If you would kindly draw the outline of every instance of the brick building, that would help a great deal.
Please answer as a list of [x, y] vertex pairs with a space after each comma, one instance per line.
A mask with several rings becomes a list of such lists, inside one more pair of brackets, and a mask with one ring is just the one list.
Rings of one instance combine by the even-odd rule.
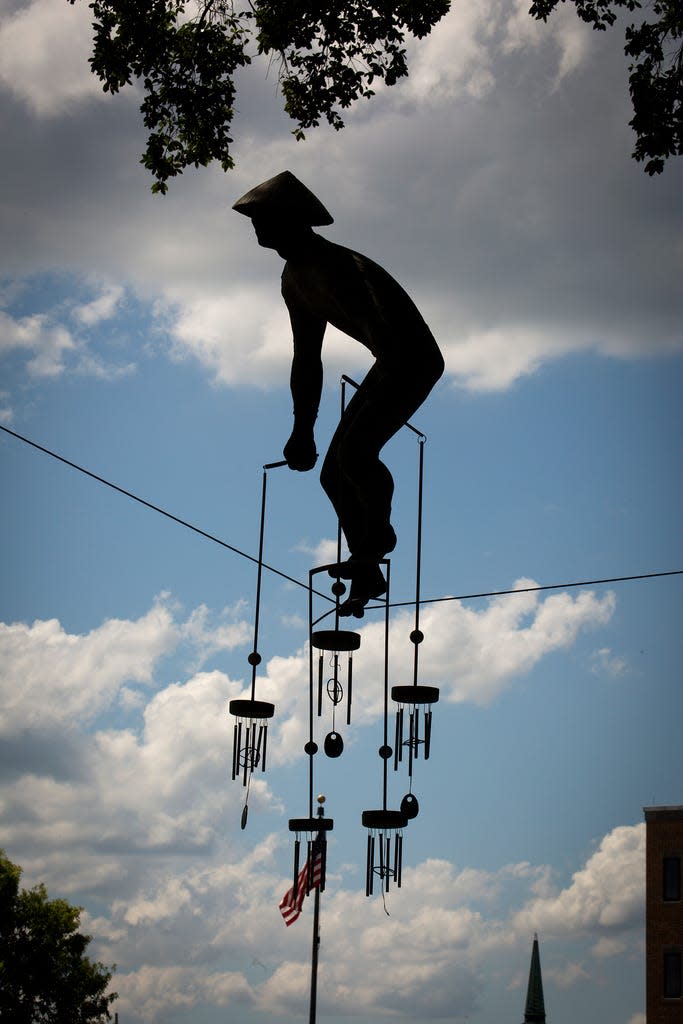
[[644, 807], [646, 832], [646, 1024], [681, 1024], [683, 1017], [682, 963], [683, 955], [683, 902], [681, 897], [683, 852], [683, 806]]

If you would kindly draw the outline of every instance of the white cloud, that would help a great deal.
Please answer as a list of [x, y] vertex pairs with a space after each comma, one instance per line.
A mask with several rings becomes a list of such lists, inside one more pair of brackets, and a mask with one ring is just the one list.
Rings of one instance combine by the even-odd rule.
[[582, 964], [574, 962], [569, 962], [560, 967], [554, 967], [546, 968], [545, 973], [546, 978], [555, 982], [561, 989], [565, 989], [580, 982], [585, 982], [589, 980], [590, 976]]
[[595, 675], [608, 676], [615, 678], [623, 675], [627, 668], [627, 663], [625, 659], [614, 654], [610, 648], [604, 647], [594, 652], [591, 658], [591, 670]]
[[[331, 564], [337, 561], [337, 540], [332, 538], [321, 538], [317, 544], [313, 544], [303, 541], [296, 545], [294, 550], [299, 551], [311, 556], [314, 565], [321, 566], [319, 565]], [[342, 561], [348, 556], [348, 550], [343, 539], [342, 542]]]
[[119, 996], [116, 1006], [117, 1012], [129, 1019], [151, 1022], [166, 1020], [168, 1015], [175, 1012], [195, 1010], [206, 1002], [219, 1007], [254, 1002], [251, 988], [243, 976], [235, 972], [216, 972], [184, 966], [158, 967], [146, 965], [133, 972], [117, 975], [116, 986]]
[[221, 618], [229, 621], [220, 621], [216, 624], [212, 623], [213, 616], [205, 605], [201, 605], [192, 611], [188, 619], [181, 627], [181, 635], [197, 649], [196, 668], [201, 667], [209, 657], [221, 650], [230, 650], [249, 641], [251, 630], [250, 624], [236, 616], [245, 612], [246, 606], [244, 602], [238, 602], [235, 607], [224, 609]]
[[[426, 637], [421, 650], [421, 664], [426, 677], [433, 678], [446, 688], [445, 697], [456, 702], [466, 700], [478, 704], [486, 704], [496, 697], [515, 676], [528, 671], [548, 653], [569, 647], [582, 629], [604, 625], [612, 616], [615, 606], [614, 594], [608, 592], [600, 598], [590, 591], [582, 591], [575, 598], [565, 592], [541, 599], [538, 593], [522, 593], [518, 596], [493, 598], [484, 610], [477, 612], [458, 601], [426, 608], [421, 617], [421, 628]], [[534, 585], [533, 581], [520, 579], [515, 584], [516, 589]]]
[[[231, 386], [242, 384], [260, 387], [282, 386], [288, 381], [292, 354], [291, 331], [288, 315], [276, 285], [255, 287], [243, 284], [240, 288], [222, 286], [219, 293], [191, 296], [188, 289], [177, 287], [167, 291], [168, 301], [160, 303], [157, 308], [159, 319], [165, 323], [173, 342], [172, 353], [178, 359], [194, 357], [218, 383]], [[326, 375], [331, 378], [340, 371], [353, 372], [369, 365], [369, 356], [362, 347], [350, 341], [332, 327], [327, 328], [325, 346]]]
[[499, 5], [489, 0], [481, 2], [454, 5], [453, 10], [435, 27], [427, 38], [411, 45], [410, 74], [403, 94], [422, 103], [434, 103], [446, 100], [452, 101], [461, 94], [478, 99], [488, 94], [496, 86], [490, 42], [494, 31], [491, 7]]
[[0, 624], [0, 683], [3, 711], [0, 728], [5, 733], [17, 728], [40, 729], [77, 720], [86, 721], [112, 703], [121, 686], [132, 681], [150, 685], [155, 664], [162, 655], [171, 652], [178, 642], [178, 630], [167, 607], [159, 603], [138, 621], [109, 620], [85, 636], [67, 634], [57, 620], [37, 621], [31, 625], [23, 623]]
[[641, 925], [644, 903], [645, 824], [617, 827], [603, 838], [598, 849], [589, 859], [584, 868], [574, 874], [570, 885], [555, 895], [533, 900], [512, 918], [515, 929], [523, 933], [537, 930], [547, 936], [577, 935], [604, 930], [608, 933], [635, 927]]
[[[108, 364], [99, 356], [88, 350], [86, 340], [61, 323], [62, 311], [58, 308], [50, 311], [15, 318], [0, 310], [0, 357], [18, 351], [27, 353], [26, 370], [32, 378], [55, 378], [69, 371], [103, 380], [116, 379], [134, 372], [135, 364], [130, 362], [119, 365]], [[91, 302], [76, 306], [70, 312], [81, 328], [93, 328], [106, 319], [114, 316], [124, 289], [113, 285]]]
[[0, 424], [9, 425], [14, 420], [14, 411], [10, 403], [10, 395], [4, 391], [0, 393]]
[[533, 51], [550, 50], [557, 64], [553, 88], [557, 88], [563, 79], [578, 69], [590, 54], [590, 29], [578, 19], [572, 9], [559, 9], [546, 25], [530, 18], [527, 0], [518, 0], [508, 3], [503, 0], [477, 0], [467, 4], [454, 5], [451, 11], [432, 31], [426, 39], [410, 43], [410, 74], [401, 94], [425, 106], [469, 99], [482, 101], [495, 90], [501, 56], [514, 54], [523, 60]]
[[62, 373], [65, 367], [64, 358], [65, 354], [76, 349], [76, 343], [68, 330], [60, 325], [52, 323], [46, 315], [36, 314], [15, 320], [0, 310], [0, 354], [25, 349], [32, 353], [32, 357], [27, 364], [27, 369], [33, 377], [53, 377]]
[[454, 383], [473, 391], [495, 391], [508, 389], [515, 381], [536, 371], [546, 361], [590, 347], [586, 336], [580, 332], [559, 332], [550, 326], [546, 328], [530, 324], [526, 325], [499, 327], [477, 332], [451, 343], [446, 338], [443, 347], [447, 370]]
[[86, 326], [93, 326], [104, 320], [111, 319], [116, 313], [124, 295], [124, 289], [121, 285], [110, 284], [102, 290], [101, 294], [89, 302], [75, 307], [72, 312], [75, 319]]
[[[79, 737], [81, 771], [61, 780], [31, 770], [3, 783], [0, 794], [3, 834], [32, 877], [43, 877], [60, 892], [96, 893], [101, 911], [85, 920], [99, 958], [120, 964], [114, 983], [121, 996], [116, 1009], [133, 1023], [158, 1024], [175, 1011], [196, 1011], [204, 1005], [233, 1009], [245, 1004], [265, 1013], [302, 1012], [308, 1001], [308, 928], [285, 929], [276, 906], [288, 882], [276, 867], [276, 854], [286, 840], [273, 834], [240, 852], [224, 822], [238, 821], [242, 789], [226, 784], [230, 741], [226, 704], [243, 686], [214, 670], [164, 687], [146, 699], [140, 730], [115, 726]], [[644, 825], [615, 828], [561, 892], [553, 888], [550, 867], [522, 861], [487, 870], [431, 859], [413, 866], [405, 861], [403, 888], [390, 894], [388, 919], [378, 898], [369, 902], [359, 890], [344, 885], [344, 874], [330, 876], [325, 899], [324, 933], [326, 973], [320, 1012], [375, 1015], [400, 1013], [422, 1018], [473, 1013], [479, 1002], [481, 965], [495, 958], [499, 971], [535, 929], [542, 933], [546, 950], [558, 939], [589, 937], [599, 957], [628, 955], [643, 903]], [[93, 701], [74, 697], [71, 690], [87, 676], [99, 704], [131, 691], [125, 680], [148, 683], [163, 652], [183, 638], [205, 647], [214, 641], [207, 610], [201, 608], [183, 624], [172, 617], [166, 602], [136, 622], [110, 622], [84, 637], [69, 637], [54, 623], [4, 628], [6, 666], [15, 685], [20, 671], [32, 685], [50, 651], [56, 669], [43, 686], [42, 700], [58, 723], [65, 703], [77, 726], [91, 715]], [[498, 598], [478, 613], [467, 612], [457, 603], [431, 610], [425, 636], [450, 644], [445, 662], [451, 663], [466, 623], [470, 656], [482, 665], [491, 658], [490, 642], [508, 650], [495, 669], [496, 685], [485, 681], [485, 696], [550, 649], [570, 643], [578, 629], [610, 615], [612, 604], [588, 594], [547, 598], [521, 594], [508, 599], [522, 607], [509, 612]], [[280, 701], [283, 712], [273, 724], [281, 758], [289, 753], [308, 660], [299, 654], [269, 660], [259, 696]], [[564, 970], [549, 961], [545, 971], [561, 985], [582, 979], [584, 968], [573, 960]], [[17, 731], [34, 722], [33, 700], [12, 709]], [[262, 780], [253, 782], [250, 804], [273, 806], [273, 798]], [[246, 968], [234, 969], [235, 958], [266, 965], [249, 976]], [[366, 720], [376, 712], [370, 695], [361, 699]], [[363, 641], [373, 648], [372, 627], [366, 626]], [[53, 701], [52, 689], [59, 686], [60, 702]], [[473, 688], [468, 698], [480, 700], [481, 694]]]
[[617, 956], [624, 952], [626, 948], [625, 943], [621, 940], [610, 936], [602, 935], [592, 948], [592, 955], [599, 959], [603, 959]]
[[0, 27], [0, 81], [27, 105], [34, 114], [43, 117], [55, 116], [70, 110], [75, 104], [87, 99], [104, 96], [101, 86], [88, 65], [92, 37], [91, 26], [92, 16], [87, 4], [79, 2], [73, 5], [56, 4], [49, 0], [36, 0], [21, 7], [5, 20]]
[[504, 36], [501, 48], [502, 52], [508, 54], [548, 47], [549, 42], [552, 41], [558, 54], [558, 62], [554, 85], [556, 89], [564, 78], [578, 69], [590, 54], [591, 32], [590, 26], [578, 19], [574, 10], [562, 7], [555, 11], [546, 24], [536, 20], [529, 15], [529, 6], [526, 0], [514, 0], [511, 13], [506, 22]]
[[[0, 626], [0, 681], [3, 711], [0, 730], [6, 744], [15, 744], [15, 776], [7, 787], [8, 835], [14, 843], [30, 843], [36, 856], [44, 858], [57, 848], [78, 850], [85, 842], [112, 848], [125, 844], [143, 850], [204, 847], [214, 839], [217, 809], [237, 808], [243, 798], [239, 787], [226, 787], [234, 721], [225, 713], [227, 700], [247, 694], [244, 680], [234, 681], [221, 671], [197, 672], [186, 681], [165, 685], [147, 699], [144, 688], [154, 684], [160, 661], [183, 642], [189, 644], [191, 658], [248, 641], [249, 631], [243, 622], [220, 620], [214, 626], [205, 608], [196, 609], [184, 623], [176, 619], [166, 598], [136, 621], [110, 620], [83, 636], [67, 634], [56, 620]], [[537, 593], [495, 599], [479, 612], [464, 608], [460, 602], [447, 602], [425, 609], [421, 623], [426, 638], [421, 662], [425, 675], [442, 687], [442, 698], [484, 705], [549, 652], [571, 645], [580, 630], [608, 621], [615, 604], [610, 593], [600, 600], [588, 591], [574, 597], [558, 593], [542, 601]], [[270, 765], [284, 764], [299, 756], [305, 739], [308, 705], [308, 655], [304, 652], [270, 658], [258, 678], [258, 697], [276, 704], [268, 745]], [[376, 721], [381, 712], [382, 629], [374, 622], [361, 628], [362, 642], [354, 667], [354, 719], [360, 724]], [[103, 727], [78, 741], [79, 733], [110, 708], [135, 714], [134, 726]], [[113, 862], [94, 863], [88, 855], [78, 876], [81, 887], [91, 871], [94, 885], [110, 883]], [[395, 616], [396, 658], [406, 660], [401, 645], [409, 646], [410, 614]], [[251, 805], [274, 805], [266, 782], [256, 777], [251, 786]], [[531, 881], [543, 907], [549, 880], [541, 875]], [[16, 807], [33, 808], [30, 815], [11, 813]], [[477, 879], [472, 875], [467, 883], [474, 891]], [[81, 808], [91, 808], [84, 821]]]
[[[291, 348], [289, 323], [279, 293], [280, 259], [256, 246], [248, 223], [231, 212], [230, 201], [267, 173], [289, 166], [331, 205], [337, 220], [328, 237], [366, 252], [393, 272], [415, 297], [445, 350], [448, 378], [469, 390], [500, 390], [571, 352], [593, 352], [616, 358], [635, 358], [681, 351], [676, 248], [679, 229], [666, 201], [677, 193], [675, 162], [660, 181], [648, 180], [629, 163], [628, 113], [619, 32], [593, 33], [566, 4], [543, 25], [532, 20], [523, 1], [481, 0], [456, 6], [427, 38], [412, 44], [411, 73], [407, 80], [349, 111], [349, 126], [343, 133], [314, 132], [298, 147], [283, 132], [274, 137], [273, 117], [278, 102], [253, 68], [246, 84], [249, 118], [236, 124], [240, 141], [239, 167], [227, 178], [214, 169], [185, 174], [162, 200], [147, 195], [148, 181], [135, 171], [140, 142], [134, 110], [116, 119], [87, 123], [82, 147], [66, 162], [55, 152], [51, 176], [58, 181], [61, 199], [56, 204], [41, 185], [38, 156], [31, 152], [7, 199], [8, 272], [19, 275], [67, 267], [91, 280], [93, 269], [111, 284], [80, 313], [95, 319], [115, 311], [116, 290], [128, 286], [141, 302], [156, 304], [157, 322], [175, 358], [196, 358], [213, 380], [225, 386], [286, 386]], [[87, 35], [87, 4], [61, 8], [43, 0], [10, 17], [7, 24], [42, 37], [47, 20], [71, 29], [77, 20]], [[352, 373], [368, 364], [360, 348], [330, 331], [324, 347], [328, 380], [339, 368]], [[33, 88], [58, 108], [63, 92], [51, 69], [42, 77], [27, 70], [22, 96]], [[92, 79], [85, 60], [58, 59]], [[94, 165], [93, 135], [108, 166]], [[58, 373], [63, 356], [43, 365]], [[73, 159], [84, 169], [74, 178]]]

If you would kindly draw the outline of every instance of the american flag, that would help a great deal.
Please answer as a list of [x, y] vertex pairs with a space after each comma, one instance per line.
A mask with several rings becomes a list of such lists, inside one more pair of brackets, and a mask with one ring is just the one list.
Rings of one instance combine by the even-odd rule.
[[[301, 913], [304, 899], [307, 894], [307, 884], [309, 869], [309, 860], [307, 860], [297, 877], [296, 896], [294, 884], [286, 893], [279, 904], [279, 908], [287, 927], [294, 923], [299, 917]], [[322, 871], [322, 856], [318, 853], [314, 859], [309, 891], [320, 886]]]

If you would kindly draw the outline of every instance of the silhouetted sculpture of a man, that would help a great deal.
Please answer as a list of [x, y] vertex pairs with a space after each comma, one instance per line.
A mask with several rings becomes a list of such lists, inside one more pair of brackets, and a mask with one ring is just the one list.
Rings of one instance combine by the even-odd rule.
[[387, 272], [367, 257], [329, 241], [312, 231], [313, 226], [332, 224], [333, 219], [319, 200], [288, 170], [249, 191], [233, 205], [235, 210], [251, 218], [259, 245], [275, 249], [286, 261], [282, 276], [282, 294], [289, 312], [293, 335], [293, 356], [290, 381], [294, 412], [293, 431], [282, 452], [291, 470], [310, 471], [318, 460], [313, 431], [321, 396], [323, 373], [321, 354], [326, 324], [331, 324], [368, 348], [376, 360], [344, 411], [323, 463], [320, 480], [340, 520], [350, 554], [342, 575], [351, 579], [351, 593], [341, 612], [361, 616], [368, 600], [382, 596], [387, 587], [378, 563], [396, 546], [396, 536], [390, 521], [393, 479], [379, 457], [381, 449], [418, 409], [444, 371], [444, 361], [433, 336], [410, 297]]

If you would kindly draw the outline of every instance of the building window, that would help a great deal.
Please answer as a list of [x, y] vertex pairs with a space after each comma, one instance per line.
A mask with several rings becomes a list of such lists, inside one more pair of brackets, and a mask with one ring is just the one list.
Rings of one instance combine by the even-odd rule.
[[664, 952], [664, 998], [681, 998], [682, 993], [681, 982], [681, 951], [674, 952]]
[[680, 901], [681, 897], [681, 857], [677, 855], [675, 856], [666, 856], [663, 860], [663, 897], [664, 901]]

